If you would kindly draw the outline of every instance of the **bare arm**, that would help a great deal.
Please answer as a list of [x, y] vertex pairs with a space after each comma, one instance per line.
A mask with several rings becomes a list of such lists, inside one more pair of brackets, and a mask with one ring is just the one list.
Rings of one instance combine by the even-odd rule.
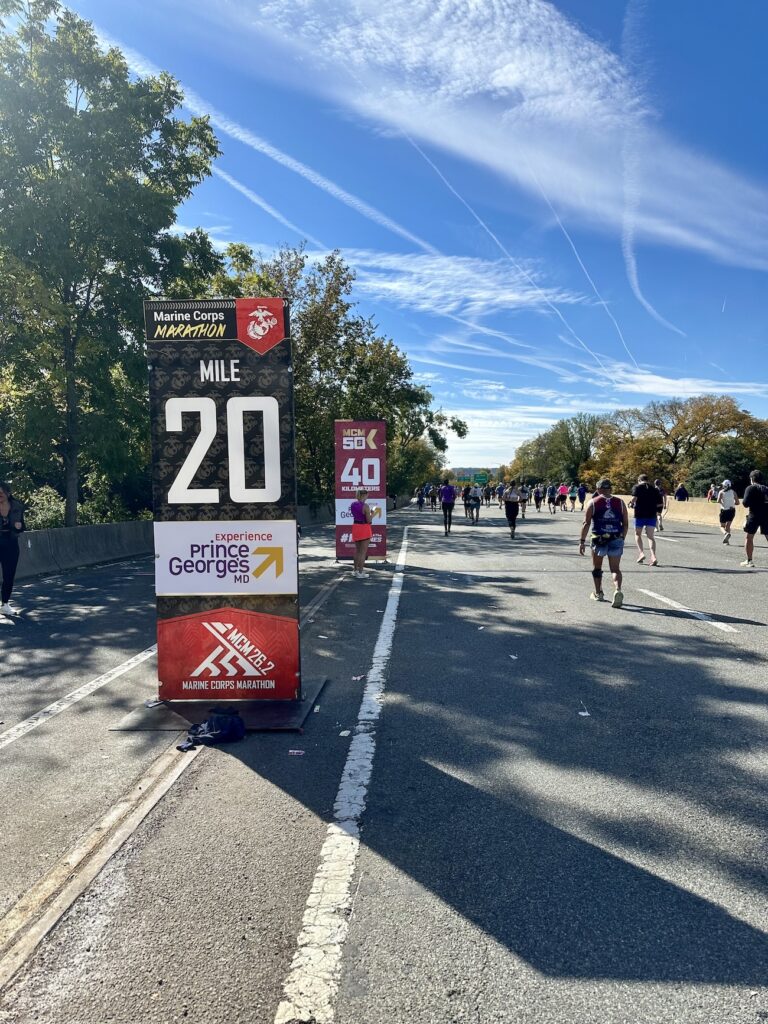
[[580, 554], [583, 554], [586, 542], [586, 538], [592, 522], [593, 516], [593, 502], [591, 499], [587, 504], [585, 510], [585, 518], [582, 527], [579, 545]]

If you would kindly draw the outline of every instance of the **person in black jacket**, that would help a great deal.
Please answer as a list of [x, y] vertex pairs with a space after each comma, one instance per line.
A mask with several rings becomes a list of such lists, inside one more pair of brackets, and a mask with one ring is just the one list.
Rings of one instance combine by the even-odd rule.
[[0, 614], [10, 616], [19, 614], [10, 602], [19, 556], [18, 536], [25, 528], [23, 513], [23, 507], [19, 501], [14, 498], [7, 483], [0, 483], [0, 565], [2, 572], [2, 584], [0, 590]]

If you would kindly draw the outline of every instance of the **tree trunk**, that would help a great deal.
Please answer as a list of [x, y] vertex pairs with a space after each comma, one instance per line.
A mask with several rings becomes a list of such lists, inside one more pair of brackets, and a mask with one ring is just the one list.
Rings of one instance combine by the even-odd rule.
[[63, 340], [65, 375], [65, 429], [66, 435], [63, 444], [65, 477], [65, 527], [77, 526], [77, 508], [79, 484], [78, 471], [79, 442], [78, 399], [75, 358], [76, 344], [69, 328], [64, 328], [63, 333]]

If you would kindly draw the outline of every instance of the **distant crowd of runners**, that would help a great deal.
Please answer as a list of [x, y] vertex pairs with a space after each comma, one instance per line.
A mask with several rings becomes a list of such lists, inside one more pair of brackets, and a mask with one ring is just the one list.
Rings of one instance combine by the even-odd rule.
[[[603, 582], [603, 562], [607, 557], [614, 588], [612, 606], [619, 609], [623, 602], [621, 560], [629, 527], [629, 509], [633, 514], [637, 562], [658, 566], [655, 530], [664, 531], [663, 519], [668, 507], [668, 494], [661, 480], [650, 481], [646, 474], [640, 474], [628, 503], [613, 494], [611, 480], [602, 478], [592, 492], [584, 482], [537, 483], [532, 485], [514, 480], [495, 484], [454, 486], [447, 478], [440, 486], [429, 484], [416, 490], [415, 499], [420, 512], [427, 506], [433, 510], [442, 509], [445, 536], [451, 533], [454, 506], [461, 500], [465, 518], [472, 525], [479, 523], [481, 508], [495, 501], [505, 512], [511, 538], [515, 538], [518, 521], [524, 519], [531, 504], [540, 513], [545, 505], [551, 515], [579, 510], [585, 512], [579, 542], [579, 553], [584, 555], [589, 542], [592, 556], [593, 600], [604, 601]], [[707, 498], [720, 506], [719, 523], [723, 544], [730, 544], [737, 505], [742, 504], [747, 513], [744, 525], [745, 539], [745, 559], [739, 564], [746, 568], [754, 568], [754, 540], [758, 531], [768, 538], [768, 489], [759, 470], [754, 470], [742, 499], [738, 497], [729, 478], [720, 485], [711, 484]], [[689, 493], [681, 483], [674, 491], [675, 501], [688, 501]]]

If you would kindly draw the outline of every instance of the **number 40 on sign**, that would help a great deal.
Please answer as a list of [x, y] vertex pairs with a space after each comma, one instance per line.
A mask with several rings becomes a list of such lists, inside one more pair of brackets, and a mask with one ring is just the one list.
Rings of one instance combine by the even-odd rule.
[[376, 488], [380, 485], [381, 477], [381, 465], [379, 459], [368, 457], [360, 461], [354, 458], [349, 458], [341, 473], [340, 478], [342, 482], [350, 484], [355, 488], [360, 487]]

